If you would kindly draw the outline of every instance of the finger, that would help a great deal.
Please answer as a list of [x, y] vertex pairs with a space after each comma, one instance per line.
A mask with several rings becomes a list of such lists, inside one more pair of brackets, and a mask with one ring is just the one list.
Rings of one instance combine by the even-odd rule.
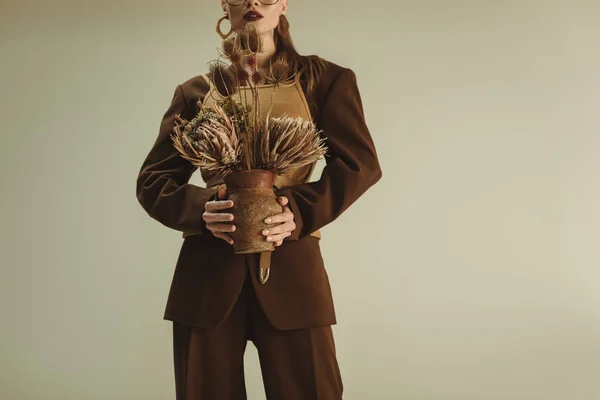
[[233, 201], [229, 200], [219, 200], [217, 201], [210, 201], [205, 204], [205, 211], [212, 212], [230, 208], [233, 207]]
[[229, 213], [224, 213], [204, 212], [203, 214], [203, 218], [207, 223], [222, 222], [228, 222], [233, 220], [234, 218], [233, 214]]
[[270, 235], [265, 239], [269, 242], [277, 242], [282, 241], [287, 237], [291, 235], [291, 232], [286, 231], [286, 232], [279, 234], [274, 235]]
[[289, 201], [286, 196], [280, 196], [278, 199], [279, 203], [283, 206], [287, 205]]
[[214, 233], [217, 232], [232, 232], [236, 230], [236, 229], [235, 225], [220, 223], [207, 223], [206, 225], [207, 229]]
[[284, 213], [274, 215], [265, 219], [264, 221], [265, 223], [274, 224], [290, 221], [293, 221], [294, 217], [293, 213], [289, 212], [282, 212]]
[[213, 232], [213, 235], [218, 238], [220, 238], [224, 240], [230, 244], [233, 244], [234, 241], [233, 240], [228, 234], [221, 232]]
[[217, 198], [220, 199], [227, 199], [228, 196], [227, 189], [225, 186], [220, 186], [218, 189], [217, 194]]
[[264, 229], [263, 228], [262, 234], [265, 236], [271, 236], [280, 234], [286, 232], [291, 232], [295, 230], [296, 226], [295, 222], [291, 221], [288, 221], [278, 225]]

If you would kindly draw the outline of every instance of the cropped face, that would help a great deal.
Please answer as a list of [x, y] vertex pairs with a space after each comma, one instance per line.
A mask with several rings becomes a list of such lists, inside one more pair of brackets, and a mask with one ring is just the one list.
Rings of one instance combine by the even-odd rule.
[[221, 0], [221, 5], [224, 12], [228, 14], [231, 25], [234, 30], [242, 30], [247, 23], [252, 23], [256, 28], [257, 32], [261, 35], [274, 31], [278, 24], [280, 15], [285, 14], [288, 0]]

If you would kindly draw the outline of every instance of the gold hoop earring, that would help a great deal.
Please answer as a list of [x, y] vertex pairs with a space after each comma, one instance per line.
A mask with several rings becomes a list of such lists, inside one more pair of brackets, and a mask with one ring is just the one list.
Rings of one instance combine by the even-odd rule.
[[221, 23], [224, 19], [229, 19], [229, 15], [225, 15], [217, 20], [216, 31], [222, 39], [224, 39], [228, 38], [231, 34], [233, 30], [231, 26], [229, 32], [225, 34], [221, 31], [220, 27]]

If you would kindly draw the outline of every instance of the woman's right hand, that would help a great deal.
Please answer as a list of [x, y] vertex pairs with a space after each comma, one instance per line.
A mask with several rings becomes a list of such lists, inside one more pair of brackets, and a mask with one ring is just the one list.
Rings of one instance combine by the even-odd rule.
[[203, 218], [206, 223], [207, 230], [210, 230], [215, 237], [220, 238], [226, 241], [230, 244], [233, 244], [233, 240], [227, 232], [232, 232], [236, 229], [235, 225], [230, 223], [234, 218], [233, 214], [221, 212], [221, 210], [230, 209], [233, 205], [233, 201], [227, 199], [228, 196], [226, 187], [222, 186], [218, 190], [217, 194], [218, 200], [214, 200], [206, 202], [205, 207], [205, 211], [203, 214]]

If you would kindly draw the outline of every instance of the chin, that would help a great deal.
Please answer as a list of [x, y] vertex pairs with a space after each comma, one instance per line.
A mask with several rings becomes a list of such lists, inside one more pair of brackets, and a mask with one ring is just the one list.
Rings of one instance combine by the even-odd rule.
[[264, 34], [269, 32], [273, 32], [276, 27], [272, 27], [262, 24], [255, 24], [256, 30], [258, 33], [259, 34]]
[[268, 26], [263, 23], [263, 20], [255, 21], [245, 21], [243, 18], [238, 28], [234, 30], [244, 30], [247, 24], [253, 24], [258, 34], [261, 35], [274, 30], [277, 26], [271, 27]]

